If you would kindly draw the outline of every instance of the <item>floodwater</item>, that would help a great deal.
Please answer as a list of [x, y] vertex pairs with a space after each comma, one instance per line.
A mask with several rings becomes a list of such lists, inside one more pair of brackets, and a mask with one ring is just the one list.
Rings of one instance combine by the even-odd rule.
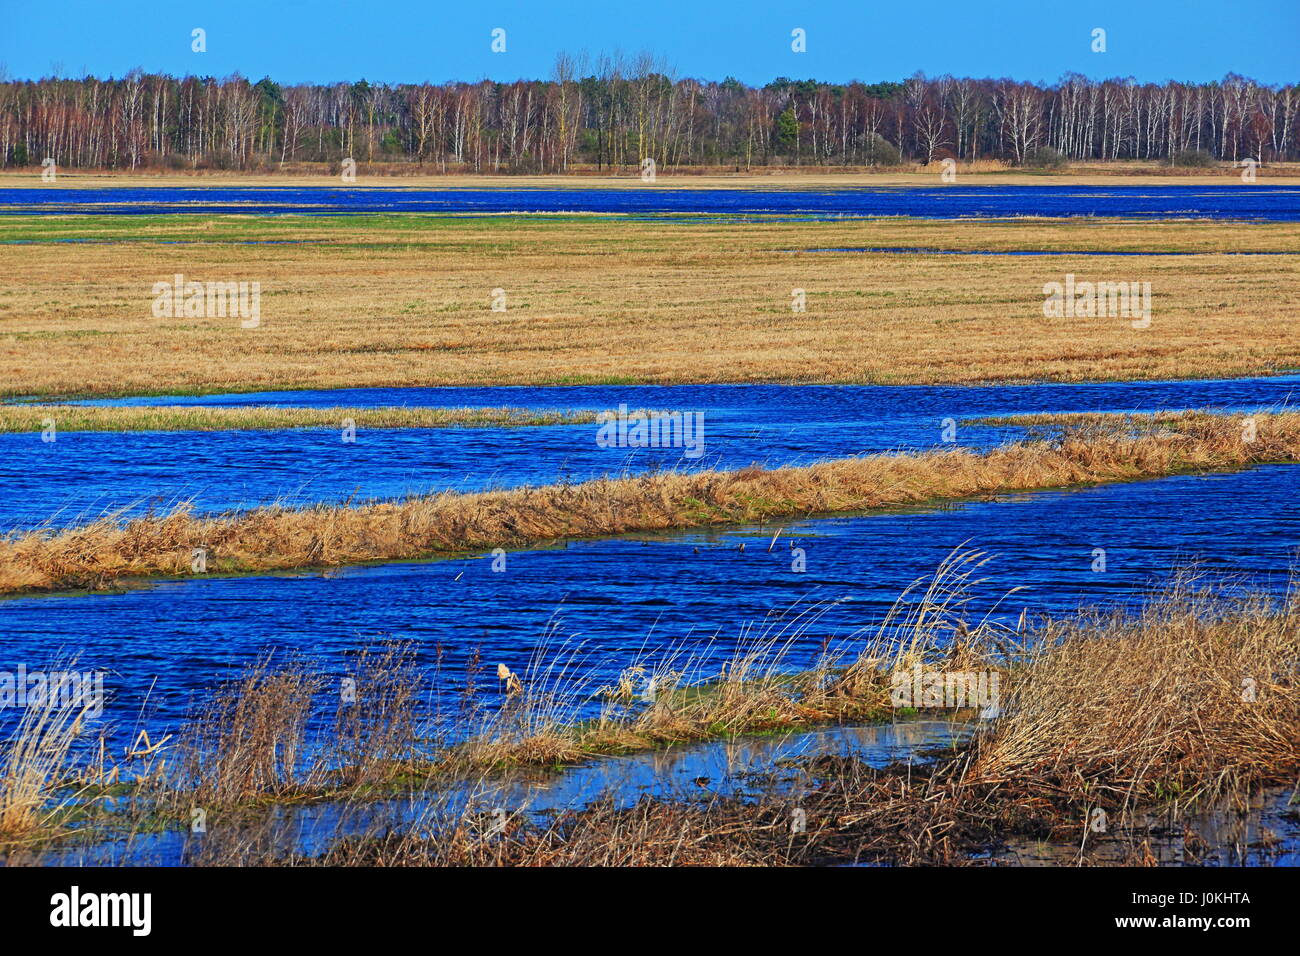
[[[115, 594], [34, 596], [0, 601], [0, 670], [51, 668], [75, 655], [77, 670], [102, 672], [108, 701], [86, 737], [104, 733], [115, 750], [145, 728], [154, 740], [177, 730], [194, 700], [265, 653], [298, 653], [336, 681], [351, 675], [359, 648], [384, 639], [410, 641], [425, 676], [429, 719], [452, 712], [471, 678], [488, 708], [500, 701], [494, 665], [564, 686], [575, 718], [592, 713], [594, 693], [630, 665], [674, 652], [693, 678], [711, 676], [730, 657], [762, 640], [785, 646], [784, 667], [809, 665], [827, 646], [850, 654], [905, 590], [962, 545], [994, 555], [972, 592], [966, 618], [1012, 625], [1023, 616], [1064, 615], [1089, 605], [1129, 609], [1188, 565], [1225, 586], [1283, 593], [1300, 550], [1300, 468], [1272, 464], [1235, 472], [988, 498], [872, 515], [837, 515], [774, 524], [563, 542], [509, 553], [503, 565], [481, 556], [358, 567], [325, 573], [212, 577], [154, 583]], [[48, 444], [36, 433], [0, 435], [0, 529], [72, 524], [111, 510], [165, 509], [184, 499], [204, 513], [270, 503], [329, 502], [567, 481], [669, 468], [780, 466], [858, 454], [959, 446], [982, 448], [1020, 436], [1022, 430], [973, 424], [975, 417], [1043, 412], [1274, 408], [1291, 404], [1300, 375], [1242, 380], [970, 387], [736, 386], [363, 389], [119, 400], [111, 403], [331, 406], [418, 405], [703, 412], [705, 445], [697, 457], [680, 448], [602, 448], [594, 424], [523, 428], [360, 430], [353, 444], [331, 429], [189, 433], [60, 433]], [[971, 218], [1108, 216], [1263, 221], [1300, 221], [1300, 187], [1228, 186], [962, 186], [836, 190], [511, 189], [473, 190], [259, 187], [176, 189], [0, 189], [0, 215], [212, 213], [326, 214], [415, 212], [468, 215], [575, 212], [697, 222], [710, 217], [824, 219], [884, 216]], [[881, 760], [907, 755], [944, 734], [897, 726], [725, 744], [594, 764], [555, 778], [518, 782], [502, 800], [535, 811], [570, 806], [609, 791], [626, 798], [688, 786], [741, 788], [748, 768], [764, 768], [802, 748], [843, 748]], [[169, 863], [183, 858], [185, 836], [169, 832], [153, 847]], [[1044, 848], [1015, 846], [997, 862], [1030, 862]], [[285, 823], [301, 836], [304, 823], [289, 810]], [[11, 726], [19, 711], [0, 711], [0, 727]]]
[[[780, 735], [712, 741], [590, 761], [553, 773], [522, 773], [447, 783], [434, 790], [388, 799], [273, 806], [256, 818], [220, 825], [198, 836], [177, 828], [64, 846], [42, 853], [38, 861], [47, 865], [179, 865], [203, 856], [210, 841], [260, 846], [269, 857], [322, 854], [341, 838], [428, 831], [442, 826], [469, 825], [491, 840], [493, 826], [525, 818], [543, 827], [565, 811], [579, 810], [600, 801], [613, 808], [628, 808], [647, 795], [666, 800], [707, 801], [717, 796], [788, 806], [792, 827], [806, 791], [817, 782], [802, 765], [822, 755], [849, 757], [878, 768], [897, 763], [923, 765], [969, 737], [976, 725], [921, 718], [880, 725], [820, 728]], [[1291, 792], [1285, 787], [1256, 794], [1242, 807], [1224, 805], [1198, 810], [1176, 820], [1148, 814], [1131, 833], [1093, 834], [1087, 859], [1123, 864], [1139, 843], [1163, 865], [1300, 865], [1300, 821], [1290, 803]], [[1059, 866], [1079, 863], [1079, 845], [1012, 838], [982, 857], [990, 865]]]
[[[847, 648], [882, 617], [909, 583], [932, 573], [950, 551], [966, 542], [997, 556], [970, 612], [1011, 624], [1022, 614], [1067, 614], [1089, 604], [1132, 606], [1176, 569], [1195, 562], [1208, 574], [1277, 592], [1284, 588], [1300, 544], [1300, 468], [1276, 464], [1239, 472], [991, 498], [869, 516], [839, 515], [774, 524], [554, 543], [508, 554], [503, 569], [481, 556], [367, 566], [324, 573], [214, 577], [154, 583], [117, 594], [32, 596], [0, 601], [0, 660], [37, 668], [77, 653], [81, 670], [104, 670], [110, 701], [102, 721], [117, 734], [175, 731], [192, 699], [268, 650], [302, 653], [332, 676], [345, 677], [359, 647], [385, 639], [411, 640], [428, 674], [429, 711], [444, 712], [466, 683], [468, 662], [477, 651], [490, 673], [502, 662], [516, 672], [542, 674], [547, 662], [563, 659], [577, 714], [590, 711], [590, 695], [636, 661], [676, 648], [704, 678], [746, 642], [765, 634], [790, 642], [786, 665], [807, 666], [826, 641]], [[667, 467], [782, 465], [860, 453], [944, 446], [944, 423], [956, 423], [956, 444], [985, 448], [1021, 432], [967, 423], [974, 416], [1049, 411], [1137, 411], [1205, 407], [1248, 409], [1288, 405], [1300, 375], [1248, 380], [969, 387], [735, 386], [377, 389], [124, 400], [127, 404], [498, 405], [603, 409], [615, 406], [705, 412], [705, 454], [688, 459], [683, 449], [601, 449], [594, 424], [512, 429], [362, 430], [350, 445], [332, 430], [208, 433], [62, 433], [48, 445], [36, 433], [0, 436], [1, 515], [10, 527], [54, 519], [57, 524], [133, 501], [161, 505], [190, 494], [201, 510], [249, 506], [274, 499], [331, 500], [453, 488], [499, 487]], [[498, 698], [494, 679], [477, 681], [489, 705]]]
[[851, 653], [856, 640], [878, 623], [909, 583], [932, 573], [950, 551], [966, 543], [997, 556], [982, 572], [988, 581], [974, 588], [967, 619], [1015, 624], [1021, 613], [1064, 615], [1087, 605], [1130, 607], [1177, 568], [1195, 563], [1207, 575], [1280, 594], [1300, 548], [1300, 468], [1272, 464], [1243, 471], [1027, 494], [866, 516], [841, 515], [767, 525], [566, 542], [509, 553], [502, 567], [480, 556], [357, 567], [336, 572], [201, 578], [160, 583], [114, 595], [50, 595], [0, 600], [0, 659], [36, 668], [63, 654], [80, 653], [79, 670], [103, 670], [110, 699], [100, 725], [133, 736], [137, 719], [155, 735], [176, 729], [192, 697], [241, 669], [264, 651], [300, 652], [336, 680], [348, 676], [359, 647], [387, 638], [413, 642], [426, 675], [430, 712], [453, 712], [476, 650], [487, 670], [476, 677], [485, 705], [499, 701], [495, 666], [502, 662], [529, 681], [558, 681], [572, 694], [575, 714], [592, 713], [592, 695], [631, 664], [675, 648], [697, 677], [714, 676], [724, 660], [762, 637], [790, 645], [784, 664], [794, 669], [814, 661], [825, 642]]
[[1300, 221], [1300, 187], [1257, 184], [1113, 186], [1051, 185], [953, 185], [931, 187], [767, 190], [697, 189], [676, 190], [667, 184], [627, 189], [559, 188], [458, 189], [268, 186], [136, 188], [132, 187], [0, 189], [0, 214], [166, 214], [170, 213], [321, 214], [422, 212], [448, 214], [546, 213], [575, 212], [661, 218], [686, 214], [817, 219], [900, 216], [942, 219], [1027, 216], [1064, 217], [1202, 218], [1219, 220]]
[[[339, 837], [425, 830], [443, 821], [484, 816], [489, 826], [494, 812], [510, 818], [527, 817], [542, 825], [558, 812], [581, 809], [601, 799], [625, 809], [645, 795], [671, 799], [717, 796], [754, 797], [748, 787], [754, 775], [770, 773], [777, 766], [828, 754], [852, 757], [876, 768], [897, 762], [924, 763], [938, 749], [954, 745], [969, 736], [970, 725], [933, 720], [907, 720], [891, 724], [818, 728], [789, 734], [713, 741], [595, 760], [566, 768], [562, 773], [519, 773], [443, 783], [436, 791], [354, 804], [332, 802], [271, 808], [255, 826], [259, 843], [275, 854], [320, 854]], [[153, 864], [175, 865], [204, 850], [201, 842], [220, 837], [216, 831], [196, 838], [177, 829], [59, 849], [40, 861], [46, 864], [69, 865]], [[798, 805], [803, 775], [793, 771], [775, 782], [772, 791]]]
[[1246, 411], [1297, 403], [1300, 375], [1238, 380], [984, 386], [824, 386], [724, 385], [355, 389], [114, 400], [87, 404], [278, 405], [321, 407], [426, 406], [513, 406], [533, 409], [650, 410], [703, 413], [703, 447], [657, 448], [600, 447], [597, 424], [513, 428], [358, 430], [355, 442], [343, 442], [343, 428], [267, 431], [99, 433], [58, 431], [55, 442], [42, 442], [40, 431], [0, 435], [0, 528], [74, 524], [120, 508], [164, 510], [185, 499], [202, 513], [272, 503], [338, 502], [452, 490], [465, 491], [571, 481], [657, 469], [798, 465], [832, 457], [951, 446], [986, 447], [1019, 436], [1021, 430], [972, 424], [967, 419], [1024, 412], [1149, 411], [1211, 407]]

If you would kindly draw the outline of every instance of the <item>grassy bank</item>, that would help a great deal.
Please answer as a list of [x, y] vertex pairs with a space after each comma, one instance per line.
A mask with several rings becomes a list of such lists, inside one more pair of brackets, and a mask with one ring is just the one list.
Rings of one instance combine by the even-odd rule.
[[[962, 864], [985, 860], [1011, 838], [1074, 844], [1082, 861], [1100, 839], [1127, 839], [1133, 862], [1150, 862], [1143, 829], [1152, 812], [1177, 820], [1225, 801], [1244, 804], [1262, 789], [1293, 782], [1300, 767], [1300, 600], [1220, 590], [1183, 575], [1133, 615], [1098, 611], [1030, 627], [1007, 628], [971, 618], [965, 606], [983, 556], [961, 551], [849, 644], [794, 673], [781, 665], [790, 644], [817, 640], [815, 616], [770, 629], [730, 659], [699, 673], [670, 648], [629, 667], [622, 680], [596, 691], [600, 715], [574, 723], [570, 705], [592, 687], [561, 691], [552, 675], [569, 667], [563, 657], [539, 660], [501, 707], [489, 714], [467, 699], [452, 716], [458, 740], [442, 743], [419, 714], [428, 692], [406, 644], [365, 651], [354, 663], [355, 702], [338, 702], [335, 681], [295, 661], [261, 662], [208, 697], [177, 739], [153, 751], [137, 745], [129, 787], [102, 760], [73, 758], [81, 723], [63, 714], [25, 722], [0, 762], [0, 852], [10, 863], [37, 862], [52, 836], [135, 836], [188, 826], [194, 807], [207, 813], [208, 831], [188, 843], [187, 862], [228, 864], [431, 865], [613, 865], [845, 863]], [[512, 809], [504, 820], [456, 797], [462, 784], [491, 797], [509, 767], [541, 768], [609, 753], [764, 730], [793, 730], [841, 720], [888, 719], [901, 713], [893, 679], [920, 666], [931, 674], [999, 673], [996, 716], [977, 722], [969, 741], [920, 760], [879, 768], [852, 756], [821, 756], [770, 769], [747, 782], [745, 796], [662, 793], [630, 804], [615, 793], [546, 819]], [[338, 830], [311, 856], [296, 855], [284, 806], [327, 800]], [[375, 811], [376, 798], [397, 794], [406, 810], [400, 820]], [[324, 714], [323, 729], [310, 732], [312, 714]], [[652, 679], [660, 682], [658, 694], [640, 695]], [[791, 828], [796, 807], [806, 826]]]
[[[1300, 276], [1300, 224], [1096, 219], [750, 221], [700, 216], [661, 222], [591, 215], [454, 217], [418, 214], [340, 216], [164, 215], [0, 216], [0, 236], [10, 276], [0, 291], [0, 394], [46, 398], [386, 386], [520, 384], [775, 382], [921, 384], [1029, 380], [1076, 381], [1237, 376], [1300, 368], [1289, 295]], [[154, 317], [152, 287], [178, 273], [189, 281], [260, 282], [260, 327], [246, 330], [232, 317]], [[1151, 282], [1152, 316], [1148, 329], [1112, 315], [1045, 319], [1043, 286], [1069, 274], [1082, 281]], [[1033, 250], [1079, 254], [981, 257], [857, 251], [901, 248], [998, 252]], [[805, 290], [806, 312], [792, 311], [794, 289]], [[492, 311], [493, 289], [504, 289], [506, 311]]]
[[[937, 668], [1010, 666], [999, 719], [982, 723], [967, 745], [881, 768], [849, 755], [804, 759], [749, 780], [745, 797], [675, 794], [644, 798], [629, 807], [610, 797], [546, 821], [516, 813], [498, 834], [486, 812], [436, 813], [412, 825], [342, 835], [320, 855], [284, 857], [245, 838], [229, 840], [200, 862], [257, 862], [299, 865], [613, 865], [814, 865], [819, 864], [966, 865], [987, 863], [1011, 841], [1034, 841], [1060, 847], [1064, 861], [1153, 865], [1153, 846], [1161, 827], [1183, 832], [1181, 863], [1192, 863], [1221, 847], [1199, 843], [1185, 822], [1202, 812], [1223, 807], [1246, 808], [1264, 789], [1292, 785], [1300, 765], [1300, 692], [1295, 665], [1300, 648], [1300, 604], [1248, 597], [1227, 600], [1186, 585], [1172, 587], [1133, 618], [1096, 616], [1058, 622], [1024, 636], [1008, 660], [1005, 641], [990, 632], [977, 633], [961, 662], [931, 659]], [[895, 662], [877, 661], [877, 675]]]
[[1179, 416], [1176, 430], [1149, 419], [1116, 417], [1104, 427], [1091, 425], [1050, 440], [1017, 443], [980, 453], [965, 449], [832, 460], [804, 467], [650, 474], [634, 477], [466, 494], [452, 492], [354, 507], [269, 508], [212, 517], [197, 516], [186, 510], [122, 522], [109, 517], [80, 527], [13, 533], [0, 540], [0, 593], [109, 587], [128, 578], [189, 575], [195, 549], [205, 550], [207, 574], [319, 567], [526, 546], [551, 540], [797, 517], [810, 514], [857, 511], [937, 500], [1092, 483], [1134, 480], [1199, 470], [1227, 469], [1260, 462], [1300, 462], [1300, 413], [1253, 415], [1248, 436], [1242, 418], [1191, 413]]
[[511, 408], [349, 407], [301, 408], [270, 406], [227, 407], [207, 406], [104, 406], [23, 404], [0, 406], [0, 433], [41, 432], [51, 421], [58, 432], [217, 431], [315, 428], [344, 429], [349, 423], [356, 429], [434, 428], [453, 427], [517, 427], [596, 422], [596, 412]]
[[[589, 759], [746, 734], [784, 732], [832, 722], [889, 720], [888, 671], [923, 662], [967, 663], [978, 635], [1003, 631], [985, 623], [957, 643], [942, 640], [959, 618], [988, 556], [960, 548], [929, 577], [914, 582], [886, 617], [833, 648], [818, 634], [822, 618], [836, 605], [824, 602], [772, 616], [760, 631], [748, 632], [725, 660], [703, 648], [649, 647], [612, 680], [599, 676], [576, 647], [542, 645], [525, 671], [498, 680], [496, 696], [486, 694], [493, 665], [474, 650], [462, 674], [443, 673], [439, 648], [421, 665], [417, 645], [393, 640], [363, 648], [347, 664], [352, 693], [345, 699], [337, 680], [300, 658], [263, 656], [198, 699], [179, 734], [156, 742], [138, 738], [120, 759], [100, 741], [87, 743], [89, 725], [79, 702], [27, 708], [0, 754], [0, 847], [103, 828], [121, 833], [125, 827], [172, 825], [193, 805], [239, 820], [267, 804], [355, 801], [365, 804], [387, 797], [449, 790], [465, 783], [518, 771], [550, 770]], [[821, 646], [812, 667], [790, 667], [789, 652], [798, 644]]]

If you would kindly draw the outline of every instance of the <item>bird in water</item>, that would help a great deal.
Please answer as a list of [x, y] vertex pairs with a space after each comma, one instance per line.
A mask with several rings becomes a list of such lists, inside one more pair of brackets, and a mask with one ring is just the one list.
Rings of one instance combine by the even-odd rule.
[[506, 665], [499, 663], [497, 669], [497, 673], [498, 679], [505, 682], [507, 696], [512, 696], [518, 693], [522, 692], [522, 684], [518, 676], [511, 671]]

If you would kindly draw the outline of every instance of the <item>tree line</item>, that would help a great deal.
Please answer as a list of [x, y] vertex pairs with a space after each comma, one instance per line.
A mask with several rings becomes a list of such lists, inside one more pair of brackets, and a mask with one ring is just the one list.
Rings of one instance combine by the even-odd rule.
[[506, 82], [278, 84], [269, 78], [174, 76], [133, 71], [122, 78], [0, 80], [0, 159], [7, 168], [37, 165], [49, 158], [60, 167], [269, 170], [302, 163], [407, 163], [426, 171], [561, 172], [580, 166], [614, 170], [635, 168], [650, 157], [660, 166], [891, 165], [913, 161], [999, 159], [1019, 165], [1078, 160], [1280, 160], [1297, 158], [1298, 84], [1267, 86], [1235, 73], [1212, 83], [1139, 83], [1130, 78], [1096, 81], [1070, 73], [1051, 86], [1001, 79], [912, 76], [901, 82], [835, 84], [782, 78], [757, 88], [729, 78], [718, 82], [676, 77], [662, 62], [647, 54], [636, 57], [602, 56], [594, 64], [561, 54], [549, 79]]

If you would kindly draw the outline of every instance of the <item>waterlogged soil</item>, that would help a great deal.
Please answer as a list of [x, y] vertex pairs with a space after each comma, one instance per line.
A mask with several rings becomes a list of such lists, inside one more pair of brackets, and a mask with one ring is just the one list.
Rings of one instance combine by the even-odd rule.
[[1102, 186], [1064, 185], [938, 185], [931, 187], [779, 190], [685, 189], [656, 184], [637, 189], [545, 188], [435, 189], [284, 187], [107, 187], [90, 190], [44, 186], [40, 189], [0, 188], [0, 214], [64, 214], [76, 213], [153, 214], [173, 213], [316, 214], [419, 212], [450, 214], [539, 213], [604, 213], [656, 218], [690, 215], [765, 216], [808, 219], [895, 216], [934, 218], [1072, 217], [1185, 218], [1284, 221], [1300, 220], [1300, 187], [1259, 184]]
[[1100, 822], [1097, 829], [1080, 827], [1083, 839], [1072, 845], [1013, 838], [988, 856], [990, 864], [1005, 866], [1074, 866], [1082, 860], [1089, 865], [1141, 865], [1182, 866], [1300, 866], [1300, 814], [1294, 789], [1282, 788], [1255, 794], [1243, 801], [1225, 802], [1176, 819], [1165, 814], [1144, 814], [1118, 828]]
[[[214, 822], [201, 834], [178, 827], [55, 845], [18, 862], [52, 865], [183, 865], [212, 857], [213, 845], [259, 845], [266, 859], [315, 858], [340, 839], [380, 837], [390, 833], [424, 832], [466, 820], [482, 840], [494, 839], [494, 827], [525, 822], [544, 828], [563, 813], [580, 811], [598, 803], [611, 809], [627, 809], [646, 797], [669, 801], [739, 800], [743, 803], [788, 804], [793, 833], [804, 794], [816, 787], [819, 758], [850, 758], [877, 769], [904, 764], [920, 769], [954, 752], [977, 727], [971, 722], [930, 718], [903, 719], [888, 724], [831, 727], [764, 737], [740, 737], [594, 760], [557, 771], [520, 771], [466, 781], [446, 781], [434, 788], [367, 800], [285, 804]], [[1273, 788], [1240, 802], [1199, 809], [1178, 818], [1148, 813], [1087, 834], [1081, 844], [1010, 838], [973, 856], [973, 861], [998, 866], [1132, 865], [1135, 859], [1166, 866], [1300, 865], [1300, 819], [1290, 790]]]
[[[273, 503], [343, 502], [451, 490], [466, 491], [570, 481], [664, 469], [741, 468], [756, 463], [774, 468], [851, 455], [960, 446], [985, 448], [1022, 435], [1022, 430], [971, 424], [968, 418], [1041, 412], [1129, 412], [1212, 407], [1247, 411], [1293, 403], [1300, 390], [1300, 375], [1240, 380], [986, 386], [981, 387], [717, 385], [356, 389], [104, 400], [87, 404], [350, 407], [415, 406], [555, 409], [680, 411], [704, 416], [701, 434], [683, 434], [683, 447], [641, 448], [601, 444], [599, 424], [509, 428], [357, 430], [354, 442], [345, 442], [343, 428], [268, 431], [99, 433], [57, 430], [51, 443], [38, 431], [0, 435], [0, 529], [71, 525], [114, 511], [137, 514], [187, 501], [201, 513]], [[686, 448], [687, 438], [703, 438]]]
[[[483, 822], [485, 838], [495, 821], [525, 819], [542, 826], [562, 812], [580, 810], [600, 800], [625, 809], [646, 796], [669, 800], [708, 797], [757, 797], [760, 791], [783, 794], [795, 806], [807, 778], [797, 764], [822, 755], [853, 757], [877, 768], [900, 762], [925, 762], [969, 736], [970, 725], [930, 719], [877, 725], [828, 727], [810, 731], [762, 737], [743, 737], [668, 748], [625, 756], [605, 757], [555, 771], [517, 772], [465, 781], [445, 781], [433, 789], [393, 797], [346, 803], [331, 801], [273, 807], [262, 816], [239, 821], [245, 841], [254, 833], [271, 856], [318, 856], [339, 838], [421, 830], [469, 814]], [[47, 850], [37, 861], [47, 865], [182, 865], [207, 849], [202, 843], [228, 837], [213, 826], [200, 836], [176, 829]]]

